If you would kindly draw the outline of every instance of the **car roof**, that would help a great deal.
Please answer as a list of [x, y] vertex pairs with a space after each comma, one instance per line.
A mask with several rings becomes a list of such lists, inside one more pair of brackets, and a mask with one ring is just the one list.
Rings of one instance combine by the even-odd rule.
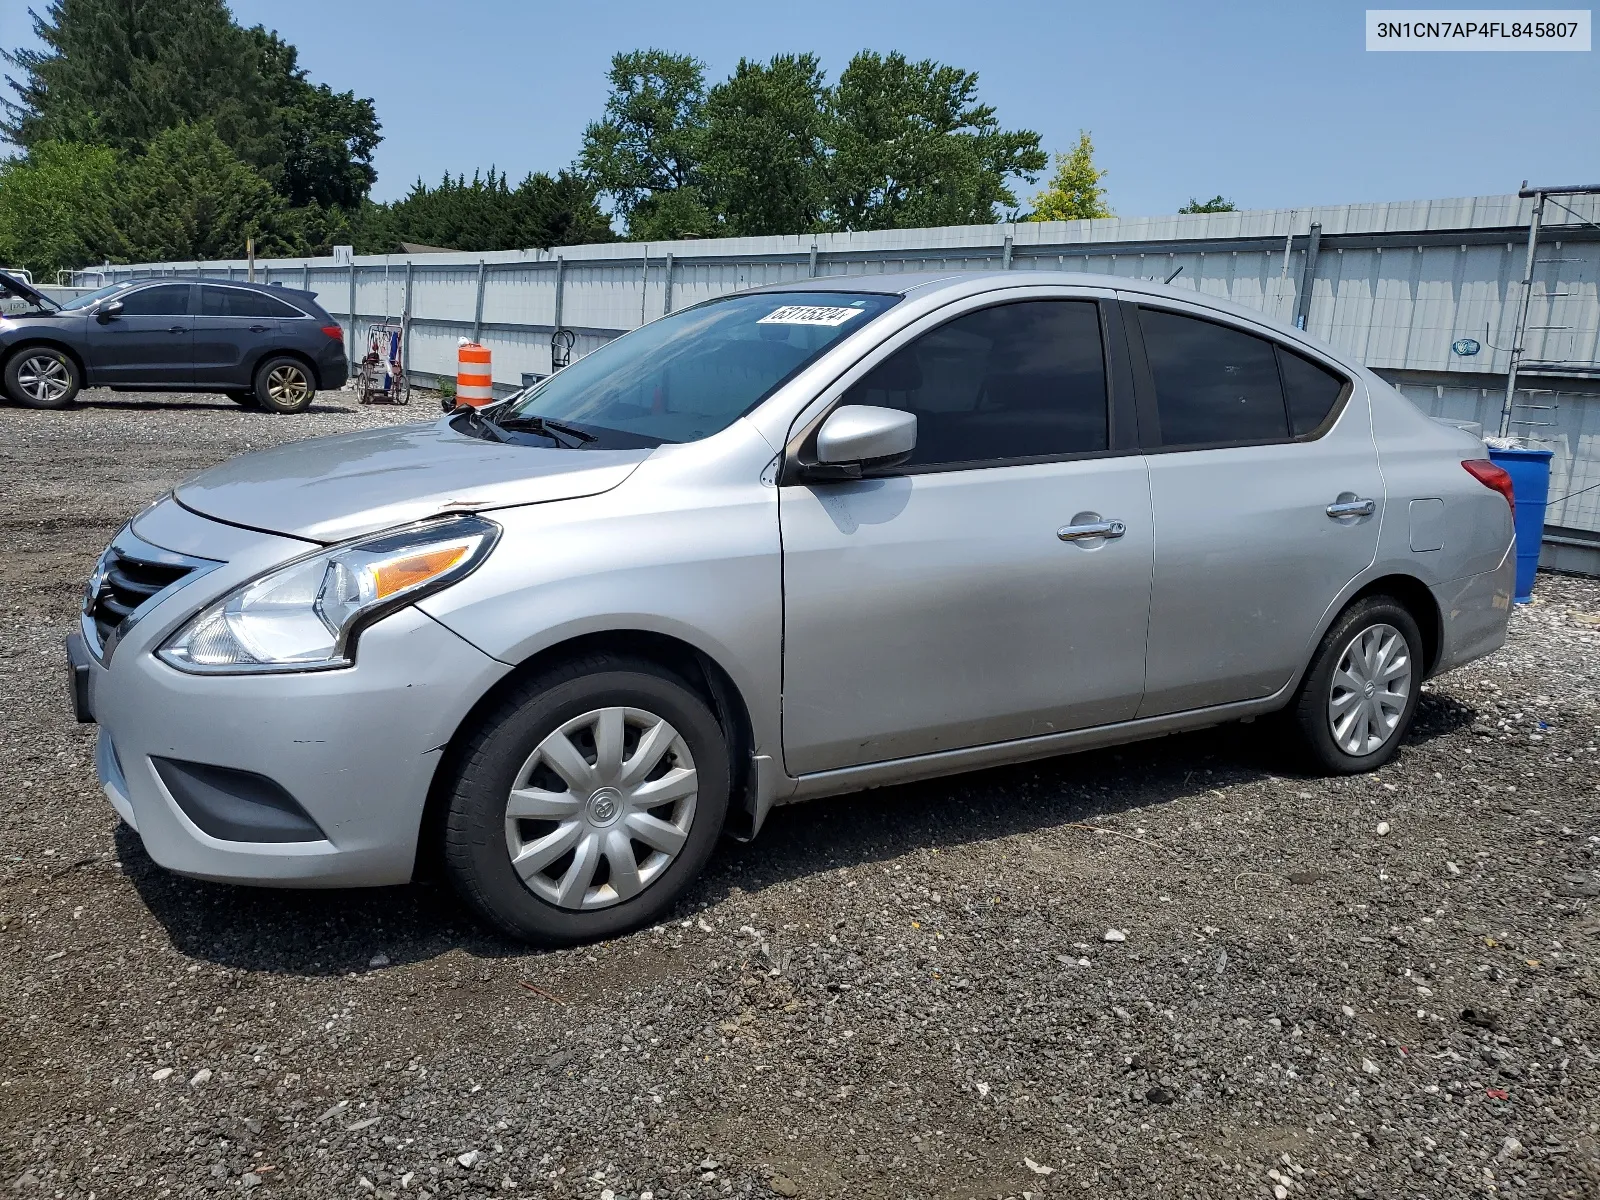
[[1009, 270], [900, 272], [877, 275], [835, 276], [798, 280], [756, 288], [756, 292], [842, 292], [930, 297], [949, 291], [951, 299], [1028, 285], [1071, 286], [1119, 291], [1198, 306], [1269, 329], [1277, 336], [1300, 343], [1354, 370], [1358, 365], [1326, 343], [1263, 312], [1189, 287], [1177, 287], [1153, 280], [1095, 273], [1025, 269]]
[[241, 280], [233, 280], [224, 278], [170, 276], [129, 281], [133, 287], [190, 283], [198, 283], [247, 290], [281, 298], [288, 297], [294, 298], [300, 303], [320, 306], [316, 293], [275, 284], [265, 284]]

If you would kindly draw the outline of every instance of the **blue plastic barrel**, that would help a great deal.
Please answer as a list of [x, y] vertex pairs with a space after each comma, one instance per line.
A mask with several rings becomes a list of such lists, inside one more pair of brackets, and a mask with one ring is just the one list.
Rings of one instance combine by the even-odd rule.
[[1531, 599], [1541, 547], [1543, 526], [1547, 505], [1552, 451], [1540, 449], [1507, 449], [1489, 448], [1490, 460], [1500, 466], [1511, 476], [1515, 501], [1515, 547], [1516, 559], [1515, 602], [1528, 603]]

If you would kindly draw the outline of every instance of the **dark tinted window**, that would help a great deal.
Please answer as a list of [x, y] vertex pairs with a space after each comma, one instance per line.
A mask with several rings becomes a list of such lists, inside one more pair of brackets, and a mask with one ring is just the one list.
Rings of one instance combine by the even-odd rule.
[[190, 284], [170, 284], [129, 291], [121, 297], [124, 315], [184, 315], [188, 313]]
[[1222, 325], [1162, 310], [1140, 309], [1140, 324], [1155, 387], [1162, 444], [1167, 446], [1240, 443], [1288, 438], [1288, 425], [1272, 342]]
[[1098, 311], [1093, 301], [1035, 301], [991, 307], [953, 320], [898, 351], [850, 389], [842, 402], [896, 408], [917, 414], [917, 445], [909, 466], [931, 466], [1099, 451], [1108, 447], [1107, 394]]
[[1327, 418], [1344, 387], [1344, 380], [1309, 360], [1280, 346], [1279, 359], [1293, 433], [1297, 436], [1308, 434], [1317, 429]]
[[286, 303], [274, 297], [245, 289], [210, 286], [202, 286], [202, 313], [206, 315], [240, 317], [295, 317], [305, 315]]

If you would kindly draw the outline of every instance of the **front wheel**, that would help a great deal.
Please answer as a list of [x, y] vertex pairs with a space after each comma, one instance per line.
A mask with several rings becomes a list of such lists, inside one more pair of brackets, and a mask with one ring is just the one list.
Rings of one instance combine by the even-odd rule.
[[70, 404], [81, 388], [81, 374], [74, 360], [61, 350], [47, 346], [26, 347], [7, 360], [4, 372], [4, 390], [13, 401], [27, 407], [39, 409], [60, 409]]
[[1344, 612], [1322, 640], [1288, 714], [1304, 753], [1313, 766], [1327, 773], [1350, 774], [1375, 770], [1394, 757], [1413, 720], [1423, 679], [1422, 639], [1416, 622], [1404, 607], [1389, 597], [1377, 596], [1361, 600]]
[[673, 904], [704, 867], [723, 827], [731, 787], [727, 740], [706, 701], [676, 675], [644, 660], [603, 655], [563, 665], [529, 681], [507, 698], [465, 748], [449, 804], [444, 847], [445, 866], [459, 893], [482, 918], [514, 938], [545, 945], [561, 945], [615, 936], [655, 920]]
[[257, 403], [266, 410], [279, 413], [298, 413], [309, 407], [315, 396], [315, 384], [310, 370], [302, 360], [288, 356], [276, 356], [266, 360], [257, 369], [254, 380], [254, 393]]

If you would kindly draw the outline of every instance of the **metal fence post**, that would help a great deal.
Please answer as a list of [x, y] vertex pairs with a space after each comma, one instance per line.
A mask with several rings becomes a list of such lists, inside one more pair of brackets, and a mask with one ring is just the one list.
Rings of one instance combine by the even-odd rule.
[[814, 241], [811, 245], [809, 255], [809, 277], [816, 278], [818, 274], [818, 262], [819, 254], [817, 242]]
[[1002, 250], [1002, 269], [1009, 270], [1012, 264], [1013, 246], [1013, 238], [1011, 234], [1007, 234], [1004, 238]]
[[648, 289], [648, 279], [650, 262], [648, 254], [648, 247], [646, 246], [642, 259], [641, 290], [640, 325], [646, 324], [646, 309]]
[[348, 310], [349, 330], [347, 344], [347, 366], [349, 374], [354, 375], [356, 366], [357, 327], [356, 312], [356, 267], [353, 261], [349, 264], [348, 293]]
[[408, 259], [406, 267], [404, 290], [404, 303], [402, 319], [403, 330], [402, 367], [403, 378], [408, 381], [412, 374], [412, 363], [410, 351], [411, 337], [411, 324], [414, 270], [415, 263]]
[[475, 344], [480, 341], [482, 331], [486, 276], [486, 260], [479, 260], [477, 278], [474, 321], [473, 325], [472, 340]]
[[310, 273], [311, 269], [309, 261], [303, 264], [302, 273], [302, 290], [310, 293]]
[[558, 255], [555, 260], [555, 285], [553, 323], [555, 329], [559, 330], [563, 325], [564, 277], [564, 258]]
[[1309, 231], [1306, 256], [1302, 266], [1301, 279], [1295, 307], [1294, 324], [1297, 329], [1306, 330], [1308, 320], [1317, 263], [1319, 253], [1322, 227], [1320, 223], [1311, 223]]
[[1546, 195], [1541, 191], [1533, 193], [1534, 204], [1530, 221], [1522, 294], [1519, 303], [1513, 334], [1506, 389], [1498, 431], [1500, 438], [1508, 437], [1514, 408], [1519, 363], [1522, 354], [1536, 262], [1537, 245]]
[[670, 252], [666, 255], [665, 266], [663, 315], [670, 313], [672, 306], [672, 297], [674, 257]]

